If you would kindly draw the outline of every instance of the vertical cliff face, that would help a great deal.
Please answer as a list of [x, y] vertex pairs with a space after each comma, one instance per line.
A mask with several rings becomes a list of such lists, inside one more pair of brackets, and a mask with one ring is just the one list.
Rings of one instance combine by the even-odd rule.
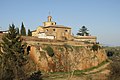
[[[97, 50], [99, 51], [92, 51], [91, 48], [88, 48], [80, 46], [74, 46], [66, 45], [60, 46], [48, 45], [41, 45], [39, 46], [31, 46], [30, 57], [31, 55], [31, 57], [35, 62], [38, 66], [39, 69], [44, 71], [47, 72], [65, 71], [77, 70], [81, 70], [86, 69], [91, 67], [96, 66], [107, 59], [107, 55], [106, 57], [104, 50], [102, 49]], [[50, 46], [52, 50], [48, 49], [47, 48], [46, 50], [47, 46]], [[52, 55], [52, 56], [49, 55], [53, 54]]]

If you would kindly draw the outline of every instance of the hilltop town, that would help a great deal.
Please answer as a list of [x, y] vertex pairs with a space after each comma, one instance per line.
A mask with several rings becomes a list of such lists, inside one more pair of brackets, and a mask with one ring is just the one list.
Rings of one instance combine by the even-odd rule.
[[[61, 25], [57, 25], [57, 23], [53, 21], [52, 20], [52, 16], [48, 16], [47, 19], [47, 21], [43, 22], [43, 25], [42, 26], [38, 26], [36, 29], [36, 30], [31, 31], [31, 34], [33, 35], [29, 36], [22, 36], [24, 41], [25, 41], [29, 44], [31, 45], [35, 43], [42, 43], [40, 42], [44, 43], [45, 41], [45, 44], [51, 44], [62, 45], [66, 43], [70, 45], [79, 46], [92, 46], [92, 45], [97, 43], [97, 37], [95, 36], [91, 36], [89, 33], [85, 32], [82, 34], [78, 32], [78, 33], [77, 37], [76, 35], [74, 36], [71, 31], [72, 29], [72, 28], [67, 26]], [[4, 33], [9, 33], [6, 31], [0, 31], [0, 34], [1, 38]], [[84, 29], [88, 29], [84, 26], [83, 25], [83, 29], [86, 28]]]
[[120, 30], [120, 0], [0, 0], [0, 58], [0, 80], [120, 80], [120, 36], [119, 38]]
[[[11, 25], [9, 31], [1, 31], [0, 34], [0, 41], [3, 42], [1, 46], [2, 46], [3, 49], [0, 51], [4, 53], [4, 52], [8, 51], [9, 55], [12, 55], [13, 57], [9, 56], [9, 59], [14, 58], [20, 60], [18, 59], [22, 57], [18, 57], [19, 54], [12, 51], [14, 48], [15, 52], [17, 50], [21, 53], [23, 53], [19, 55], [25, 57], [23, 54], [25, 53], [29, 58], [27, 63], [24, 65], [25, 69], [31, 71], [35, 73], [35, 71], [41, 71], [45, 73], [48, 73], [53, 72], [51, 73], [58, 72], [69, 72], [78, 70], [79, 71], [84, 70], [98, 66], [101, 64], [105, 63], [107, 59], [105, 52], [97, 42], [97, 38], [96, 36], [92, 36], [88, 33], [87, 32], [86, 33], [87, 29], [84, 25], [82, 28], [84, 32], [85, 33], [78, 32], [77, 36], [72, 35], [71, 31], [71, 27], [69, 27], [61, 25], [57, 25], [57, 23], [53, 21], [52, 20], [52, 16], [48, 16], [48, 21], [44, 22], [43, 21], [43, 26], [38, 26], [35, 31], [34, 29], [31, 33], [31, 36], [27, 36], [20, 34], [23, 36], [19, 37], [17, 36], [20, 36], [15, 28], [14, 24]], [[22, 46], [25, 44], [23, 43], [26, 43], [26, 47]], [[27, 73], [27, 77], [30, 77], [30, 73], [29, 76]], [[15, 58], [14, 55], [15, 53], [16, 57]], [[14, 65], [16, 64], [10, 63]], [[8, 50], [5, 49], [9, 48], [8, 49]], [[31, 60], [32, 62], [32, 63], [30, 62]], [[23, 27], [23, 22], [22, 25]], [[22, 43], [20, 42], [23, 41]], [[17, 64], [19, 63], [18, 61]], [[34, 66], [33, 64], [34, 62]]]
[[72, 27], [69, 27], [61, 25], [57, 25], [57, 23], [53, 21], [52, 20], [52, 16], [48, 16], [47, 19], [48, 17], [48, 21], [44, 22], [43, 21], [43, 26], [38, 26], [36, 30], [32, 31], [32, 36], [33, 36], [44, 39], [58, 40], [65, 41], [65, 40], [68, 41], [74, 41], [83, 42], [96, 43], [96, 39], [98, 39], [94, 36], [87, 35], [87, 33], [85, 33], [82, 35], [76, 36], [72, 35], [71, 28]]

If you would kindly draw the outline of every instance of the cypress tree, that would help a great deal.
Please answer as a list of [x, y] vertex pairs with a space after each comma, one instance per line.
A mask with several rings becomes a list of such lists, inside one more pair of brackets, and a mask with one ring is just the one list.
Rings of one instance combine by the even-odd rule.
[[26, 30], [22, 21], [21, 30], [21, 34], [22, 36], [26, 36]]
[[21, 34], [19, 32], [19, 28], [16, 28], [17, 32], [17, 34]]
[[28, 29], [28, 36], [32, 36], [32, 31], [31, 33], [30, 29]]

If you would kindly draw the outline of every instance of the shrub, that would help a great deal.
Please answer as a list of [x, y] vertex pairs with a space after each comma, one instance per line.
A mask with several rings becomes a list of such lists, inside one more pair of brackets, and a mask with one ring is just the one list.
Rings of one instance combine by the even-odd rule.
[[67, 49], [73, 51], [73, 49], [71, 45], [66, 44], [62, 45]]
[[50, 57], [53, 57], [54, 55], [54, 50], [49, 46], [48, 45], [45, 49]]
[[118, 56], [114, 56], [111, 58], [112, 62], [110, 65], [110, 71], [109, 80], [120, 80], [120, 55], [116, 55]]
[[64, 51], [64, 49], [60, 47], [57, 49], [60, 51]]
[[108, 57], [112, 57], [114, 53], [113, 51], [108, 51], [106, 52]]
[[98, 50], [100, 46], [97, 44], [93, 44], [92, 49], [94, 51], [98, 51]]
[[41, 74], [42, 76], [41, 71], [36, 71], [38, 72], [34, 72], [27, 80], [43, 80], [41, 76]]

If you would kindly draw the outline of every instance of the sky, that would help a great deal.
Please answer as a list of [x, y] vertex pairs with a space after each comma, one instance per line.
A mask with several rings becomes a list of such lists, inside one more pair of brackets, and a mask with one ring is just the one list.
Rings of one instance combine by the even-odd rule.
[[58, 25], [62, 25], [71, 27], [72, 29], [72, 33], [75, 35], [82, 26], [86, 26], [89, 31], [90, 34], [94, 36], [97, 36], [97, 41], [104, 45], [119, 46], [120, 46], [120, 0], [0, 0], [0, 26], [1, 30], [8, 30], [9, 28], [9, 24], [10, 24], [14, 23], [16, 27], [22, 28], [21, 27], [21, 23], [23, 22], [26, 28], [26, 29], [35, 30], [38, 26], [43, 25], [43, 21], [47, 21], [47, 16], [49, 15], [49, 11], [52, 18], [52, 20], [56, 22], [57, 22]]

